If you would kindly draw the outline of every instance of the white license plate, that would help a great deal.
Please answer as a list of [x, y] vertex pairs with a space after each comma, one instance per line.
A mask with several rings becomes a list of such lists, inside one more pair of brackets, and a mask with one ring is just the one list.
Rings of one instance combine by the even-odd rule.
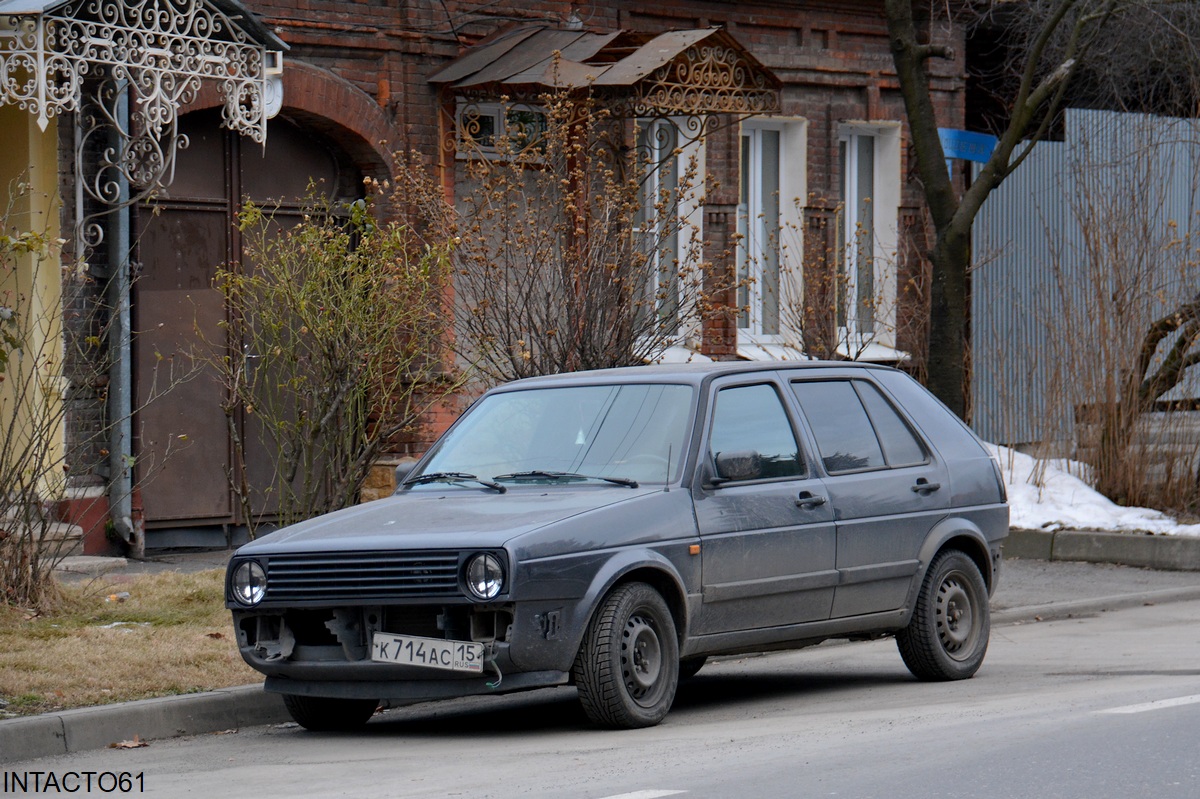
[[447, 670], [482, 673], [483, 668], [484, 646], [480, 643], [396, 635], [385, 633], [374, 633], [371, 657], [372, 661], [422, 666]]

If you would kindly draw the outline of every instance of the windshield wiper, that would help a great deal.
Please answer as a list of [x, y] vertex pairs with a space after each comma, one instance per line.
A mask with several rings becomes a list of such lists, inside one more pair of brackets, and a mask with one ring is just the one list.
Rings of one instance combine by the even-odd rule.
[[600, 480], [619, 485], [635, 488], [639, 487], [638, 481], [629, 478], [597, 476], [566, 472], [541, 470], [526, 471], [494, 476], [494, 480], [546, 479], [555, 480]]
[[404, 481], [403, 485], [417, 485], [441, 481], [448, 482], [467, 481], [474, 482], [501, 493], [506, 493], [507, 488], [499, 483], [479, 478], [475, 475], [461, 472], [431, 472]]

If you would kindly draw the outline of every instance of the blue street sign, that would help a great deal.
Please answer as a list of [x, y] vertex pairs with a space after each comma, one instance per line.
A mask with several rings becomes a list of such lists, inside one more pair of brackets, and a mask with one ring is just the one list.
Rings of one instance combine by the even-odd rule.
[[981, 163], [987, 162], [998, 142], [997, 137], [987, 134], [954, 129], [940, 128], [938, 130], [945, 157], [949, 159], [961, 159]]

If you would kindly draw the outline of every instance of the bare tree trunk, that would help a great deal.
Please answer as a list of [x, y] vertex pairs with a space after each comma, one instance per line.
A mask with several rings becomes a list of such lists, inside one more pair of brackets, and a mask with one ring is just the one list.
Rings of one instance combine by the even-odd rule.
[[930, 255], [933, 267], [932, 272], [928, 356], [928, 388], [961, 418], [966, 418], [966, 353], [967, 265], [970, 257], [965, 235], [952, 230], [953, 235], [941, 236]]
[[927, 256], [932, 264], [931, 301], [927, 371], [929, 389], [960, 417], [965, 415], [966, 272], [969, 259], [969, 236], [973, 217], [964, 217], [948, 171], [938, 133], [938, 122], [931, 95], [926, 63], [930, 58], [951, 56], [946, 49], [919, 42], [910, 0], [885, 0], [890, 44], [900, 83], [910, 127], [917, 168], [936, 233], [936, 243]]
[[[936, 241], [927, 256], [932, 264], [931, 313], [929, 329], [928, 386], [953, 412], [966, 417], [966, 353], [967, 275], [970, 262], [970, 235], [974, 220], [988, 195], [1030, 154], [1034, 143], [1044, 137], [1061, 104], [1078, 60], [1089, 47], [1090, 33], [1105, 24], [1119, 0], [1101, 0], [1097, 8], [1085, 7], [1083, 13], [1076, 13], [1082, 0], [1059, 0], [1052, 2], [1026, 42], [1022, 42], [1024, 61], [1016, 66], [1019, 72], [1009, 117], [994, 150], [969, 187], [957, 193], [947, 169], [938, 131], [939, 122], [931, 95], [929, 60], [954, 58], [952, 49], [921, 39], [911, 0], [884, 0], [890, 43], [908, 121], [915, 164], [936, 234]], [[1051, 45], [1059, 38], [1067, 43], [1057, 51]]]

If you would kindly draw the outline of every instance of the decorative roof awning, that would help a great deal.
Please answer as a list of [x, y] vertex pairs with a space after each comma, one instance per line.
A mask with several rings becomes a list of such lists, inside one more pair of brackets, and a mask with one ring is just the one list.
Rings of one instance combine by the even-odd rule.
[[479, 95], [532, 96], [554, 89], [592, 88], [622, 99], [638, 115], [766, 114], [779, 112], [781, 81], [721, 28], [672, 31], [656, 35], [627, 30], [605, 33], [537, 27], [514, 29], [479, 44], [429, 78], [429, 82], [443, 86], [456, 95]]
[[76, 245], [93, 247], [104, 238], [99, 217], [144, 200], [172, 181], [176, 152], [187, 145], [187, 138], [177, 134], [179, 108], [195, 100], [204, 82], [214, 83], [223, 103], [223, 125], [265, 145], [268, 121], [282, 105], [282, 53], [288, 46], [236, 0], [0, 0], [0, 104], [14, 104], [35, 114], [43, 131], [51, 118], [66, 112], [78, 112], [75, 153]]
[[216, 81], [224, 102], [224, 124], [262, 143], [271, 109], [272, 76], [281, 69], [281, 53], [288, 47], [236, 0], [0, 0], [0, 103], [13, 103], [36, 114], [43, 130], [49, 118], [65, 111], [79, 111], [84, 78], [109, 72], [127, 84], [133, 95], [133, 112], [141, 125], [153, 131], [172, 124], [180, 106], [194, 98], [204, 80]]

